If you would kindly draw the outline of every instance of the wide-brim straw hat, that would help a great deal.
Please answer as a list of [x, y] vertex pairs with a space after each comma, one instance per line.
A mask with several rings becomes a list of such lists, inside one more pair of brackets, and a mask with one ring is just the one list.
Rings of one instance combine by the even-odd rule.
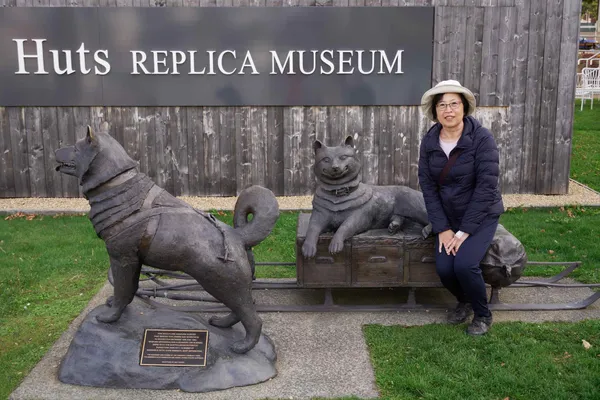
[[438, 121], [435, 117], [434, 119], [432, 110], [436, 105], [432, 104], [434, 96], [441, 93], [460, 93], [464, 95], [469, 104], [469, 108], [468, 113], [464, 116], [470, 115], [476, 110], [476, 102], [473, 93], [468, 89], [455, 80], [448, 80], [440, 82], [434, 87], [425, 92], [421, 100], [421, 106], [423, 111], [428, 118], [433, 121], [438, 122]]

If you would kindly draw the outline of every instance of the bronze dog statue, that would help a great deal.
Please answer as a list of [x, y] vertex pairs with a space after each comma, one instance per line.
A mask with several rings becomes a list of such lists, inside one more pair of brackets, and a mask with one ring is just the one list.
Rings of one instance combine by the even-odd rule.
[[[241, 192], [234, 211], [235, 229], [217, 220], [210, 214], [197, 210], [159, 187], [147, 176], [137, 171], [136, 164], [127, 154], [121, 145], [106, 132], [93, 133], [88, 125], [87, 135], [73, 146], [56, 150], [57, 171], [77, 177], [91, 208], [89, 217], [99, 237], [104, 240], [110, 259], [110, 266], [114, 279], [114, 296], [107, 303], [108, 308], [96, 317], [100, 321], [110, 323], [118, 320], [126, 307], [133, 299], [138, 287], [138, 281], [142, 264], [161, 269], [184, 272], [195, 278], [206, 291], [231, 309], [231, 313], [223, 317], [210, 318], [210, 324], [220, 327], [231, 327], [241, 320], [246, 332], [245, 338], [232, 344], [231, 349], [237, 353], [244, 353], [252, 349], [258, 341], [262, 330], [262, 322], [256, 311], [251, 293], [252, 273], [246, 250], [259, 243], [269, 235], [279, 216], [278, 203], [272, 191], [255, 185]], [[250, 213], [254, 217], [248, 221]]]
[[357, 158], [352, 136], [348, 136], [340, 146], [328, 147], [317, 140], [313, 145], [315, 156], [314, 172], [318, 184], [313, 199], [313, 211], [310, 218], [305, 241], [302, 248], [303, 255], [308, 258], [315, 256], [318, 238], [320, 234], [328, 230], [336, 231], [328, 248], [331, 254], [339, 253], [343, 248], [345, 240], [355, 235], [371, 229], [388, 228], [390, 233], [396, 233], [401, 227], [405, 219], [411, 219], [423, 226], [422, 234], [425, 239], [431, 232], [422, 192], [404, 186], [376, 186], [360, 183], [361, 164]]

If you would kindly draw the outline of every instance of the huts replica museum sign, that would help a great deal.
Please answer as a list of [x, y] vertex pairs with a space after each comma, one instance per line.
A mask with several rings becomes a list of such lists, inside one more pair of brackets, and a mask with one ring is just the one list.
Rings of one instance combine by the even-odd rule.
[[209, 8], [2, 8], [0, 14], [0, 106], [163, 106], [167, 105], [220, 106], [256, 105], [269, 106], [316, 105], [416, 105], [431, 82], [433, 43], [433, 7], [353, 8], [222, 8]]

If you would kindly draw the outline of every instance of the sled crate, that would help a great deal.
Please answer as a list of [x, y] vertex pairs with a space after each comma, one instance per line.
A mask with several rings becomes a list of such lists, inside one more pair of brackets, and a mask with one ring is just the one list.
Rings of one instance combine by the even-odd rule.
[[391, 236], [386, 229], [372, 230], [352, 237], [345, 242], [343, 251], [335, 255], [329, 254], [328, 247], [334, 233], [327, 232], [320, 235], [318, 243], [316, 257], [309, 259], [304, 258], [301, 250], [305, 239], [310, 217], [309, 213], [300, 213], [298, 219], [296, 245], [297, 257], [296, 255], [297, 282], [300, 287], [311, 288], [392, 287], [433, 287], [441, 285], [435, 269], [434, 241], [431, 237], [425, 240], [421, 238], [419, 229], [408, 229]]
[[302, 247], [306, 234], [310, 217], [311, 214], [301, 213], [298, 218], [297, 228], [296, 249], [297, 253], [296, 260], [297, 282], [300, 287], [308, 287], [312, 288], [327, 287], [351, 287], [351, 247], [347, 240], [344, 244], [344, 249], [340, 253], [333, 255], [329, 254], [328, 247], [332, 237], [332, 233], [324, 233], [320, 235], [317, 244], [317, 254], [312, 258], [304, 258], [302, 254]]

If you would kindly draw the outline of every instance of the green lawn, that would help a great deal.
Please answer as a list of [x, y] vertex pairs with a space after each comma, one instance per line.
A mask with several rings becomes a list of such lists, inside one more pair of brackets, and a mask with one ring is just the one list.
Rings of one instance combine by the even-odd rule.
[[577, 102], [575, 110], [574, 132], [573, 136], [571, 166], [571, 178], [591, 187], [596, 191], [600, 191], [600, 100], [598, 100], [594, 109], [590, 110], [589, 105], [588, 100], [582, 112]]
[[[529, 261], [548, 261], [552, 262], [567, 261], [581, 261], [583, 265], [570, 276], [587, 283], [600, 283], [600, 248], [597, 244], [600, 233], [600, 208], [588, 207], [563, 207], [548, 209], [524, 209], [520, 208], [509, 210], [502, 216], [500, 222], [524, 244]], [[525, 276], [550, 276], [558, 273], [561, 267], [528, 267], [525, 272]]]
[[0, 368], [3, 372], [0, 376], [0, 399], [7, 398], [9, 394], [81, 311], [106, 280], [108, 257], [102, 241], [97, 238], [87, 217], [43, 217], [29, 221], [25, 217], [9, 220], [0, 219], [0, 310]]
[[[488, 337], [473, 339], [463, 334], [464, 327], [433, 325], [412, 328], [368, 326], [364, 329], [376, 371], [376, 380], [385, 399], [505, 399], [599, 399], [600, 375], [600, 321], [588, 321], [576, 324], [562, 323], [529, 324], [523, 323], [497, 323]], [[0, 371], [0, 399], [7, 398], [107, 279], [108, 257], [102, 241], [96, 236], [86, 216], [56, 217], [0, 218]], [[511, 209], [501, 217], [501, 223], [521, 240], [526, 248], [529, 259], [535, 261], [583, 261], [582, 268], [572, 275], [583, 282], [600, 283], [600, 209], [591, 207], [569, 207], [548, 209]], [[600, 149], [600, 102], [595, 110], [576, 108], [571, 177], [600, 191], [599, 165]], [[295, 261], [296, 212], [284, 212], [270, 237], [255, 248], [256, 261]], [[257, 277], [295, 277], [295, 267], [258, 266]], [[527, 268], [526, 275], [553, 275], [558, 269]], [[217, 217], [231, 224], [231, 213], [214, 212]], [[589, 352], [582, 349], [582, 338], [593, 344]]]
[[[476, 400], [517, 399], [536, 400], [587, 399], [591, 400], [600, 398], [600, 351], [597, 347], [600, 342], [600, 320], [592, 320], [579, 323], [547, 323], [539, 324], [515, 322], [495, 324], [488, 335], [475, 339], [464, 334], [463, 327], [436, 324], [414, 327], [371, 325], [363, 328], [375, 370], [377, 384], [384, 399], [411, 399]], [[596, 348], [585, 349], [582, 340], [596, 344]]]

